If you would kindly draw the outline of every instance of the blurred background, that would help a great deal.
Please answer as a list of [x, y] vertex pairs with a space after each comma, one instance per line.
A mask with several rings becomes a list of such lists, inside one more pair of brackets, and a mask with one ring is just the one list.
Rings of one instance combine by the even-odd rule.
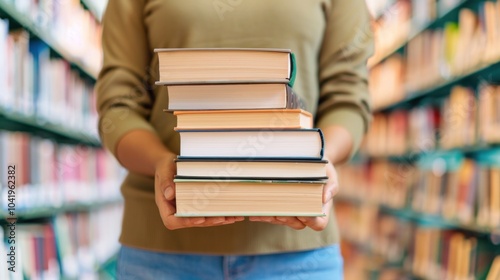
[[[335, 199], [337, 214], [343, 238], [342, 245], [347, 280], [380, 279], [500, 279], [500, 149], [496, 145], [500, 140], [500, 1], [469, 0], [366, 0], [372, 15], [377, 49], [368, 64], [374, 116], [371, 128], [361, 150], [350, 163], [339, 168], [341, 190]], [[106, 5], [106, 0], [0, 0], [0, 223], [6, 231], [0, 231], [2, 261], [10, 251], [10, 218], [16, 217], [16, 273], [8, 273], [9, 262], [0, 261], [0, 279], [113, 279], [122, 212], [119, 185], [125, 173], [110, 155], [101, 148], [97, 135], [94, 85], [102, 61], [100, 20]], [[9, 165], [15, 165], [15, 201], [9, 194], [8, 173]]]

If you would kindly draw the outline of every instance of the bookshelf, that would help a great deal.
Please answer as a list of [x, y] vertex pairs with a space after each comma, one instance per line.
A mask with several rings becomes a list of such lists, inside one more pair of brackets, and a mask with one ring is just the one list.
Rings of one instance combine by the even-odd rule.
[[[397, 53], [403, 53], [405, 49], [409, 42], [422, 33], [427, 30], [435, 29], [443, 27], [445, 23], [452, 21], [456, 21], [460, 10], [464, 8], [469, 8], [482, 1], [483, 0], [458, 0], [458, 2], [449, 7], [438, 8], [438, 14], [436, 19], [428, 22], [424, 24], [417, 26], [413, 26], [408, 33], [408, 36], [401, 43], [397, 44], [380, 55], [373, 58], [371, 60], [368, 64], [370, 68], [382, 62], [389, 57]], [[377, 20], [381, 18], [384, 13], [390, 12], [391, 7], [390, 4], [394, 5], [397, 1], [395, 0], [390, 2], [386, 8], [381, 10], [374, 16]]]
[[0, 129], [15, 131], [25, 131], [38, 136], [55, 140], [56, 142], [68, 144], [81, 144], [96, 147], [100, 147], [100, 142], [97, 137], [97, 136], [86, 132], [62, 125], [53, 124], [36, 116], [30, 116], [23, 114], [10, 111], [0, 107]]
[[368, 203], [371, 204], [377, 208], [382, 212], [406, 220], [413, 221], [421, 225], [431, 226], [446, 229], [453, 229], [462, 230], [476, 234], [491, 237], [492, 241], [496, 243], [500, 235], [500, 228], [493, 228], [483, 227], [472, 224], [465, 224], [455, 220], [448, 220], [436, 215], [430, 215], [416, 212], [411, 209], [406, 209], [396, 208], [371, 201], [367, 203], [365, 199], [356, 197], [339, 195], [334, 199], [337, 201], [360, 205]]
[[[366, 0], [374, 7], [379, 7], [374, 17], [376, 43], [375, 54], [369, 61], [371, 90], [373, 94], [374, 120], [360, 151], [347, 167], [338, 167], [341, 188], [336, 201], [339, 222], [344, 241], [354, 248], [347, 253], [346, 263], [356, 263], [356, 258], [365, 259], [353, 270], [369, 272], [367, 277], [351, 279], [454, 279], [461, 274], [469, 279], [485, 279], [494, 256], [500, 256], [500, 181], [500, 160], [497, 118], [497, 89], [500, 82], [500, 57], [494, 48], [500, 24], [500, 2], [493, 0], [400, 0], [396, 1]], [[487, 254], [475, 252], [486, 260], [481, 270], [453, 271], [447, 267], [447, 260], [439, 260], [446, 250], [436, 245], [449, 241], [449, 235], [461, 236], [465, 244], [486, 244], [492, 250]], [[462, 263], [459, 267], [470, 269], [468, 263]], [[436, 246], [440, 254], [433, 256]], [[436, 276], [436, 271], [448, 276]], [[399, 272], [391, 276], [391, 271]]]
[[[84, 212], [88, 212], [98, 210], [102, 208], [115, 205], [119, 205], [123, 203], [123, 199], [120, 197], [109, 199], [99, 199], [91, 202], [85, 203], [68, 203], [65, 205], [54, 207], [50, 207], [26, 209], [21, 211], [16, 211], [16, 216], [17, 222], [23, 222], [31, 220], [52, 218], [53, 217], [65, 213]], [[12, 218], [4, 211], [0, 211], [0, 220], [4, 221], [8, 218]]]
[[16, 274], [9, 274], [5, 262], [0, 265], [0, 279], [114, 279], [114, 263], [117, 253], [123, 201], [118, 189], [124, 174], [121, 168], [112, 157], [103, 150], [97, 135], [97, 113], [94, 105], [95, 95], [94, 87], [102, 56], [100, 48], [100, 21], [107, 1], [82, 0], [78, 1], [26, 1], [0, 0], [0, 60], [3, 66], [0, 70], [0, 137], [0, 227], [0, 253], [7, 254], [8, 223], [13, 221], [7, 212], [7, 165], [15, 165], [17, 169], [15, 218], [16, 230]]
[[10, 23], [13, 28], [17, 27], [21, 27], [28, 31], [33, 36], [42, 40], [48, 45], [55, 55], [64, 59], [70, 63], [73, 68], [80, 72], [82, 76], [92, 82], [96, 82], [97, 70], [94, 70], [81, 59], [73, 56], [59, 44], [55, 38], [48, 32], [39, 27], [37, 24], [26, 15], [16, 9], [16, 8], [12, 2], [5, 0], [0, 0], [0, 17], [6, 18], [10, 20]]
[[397, 109], [408, 109], [420, 104], [424, 103], [430, 99], [442, 98], [448, 95], [453, 87], [459, 85], [466, 85], [475, 87], [484, 82], [495, 81], [500, 80], [500, 62], [496, 62], [491, 64], [483, 65], [476, 69], [466, 74], [451, 78], [435, 86], [425, 90], [408, 93], [404, 99], [400, 101], [380, 108], [376, 108], [374, 112], [385, 112]]

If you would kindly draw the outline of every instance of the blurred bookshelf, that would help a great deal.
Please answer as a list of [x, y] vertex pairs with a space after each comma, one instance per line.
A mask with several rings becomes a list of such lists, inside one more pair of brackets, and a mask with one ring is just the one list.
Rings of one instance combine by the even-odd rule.
[[[0, 212], [2, 230], [0, 230], [0, 254], [6, 255], [13, 243], [8, 244], [10, 223], [15, 222], [16, 254], [16, 273], [10, 273], [5, 262], [0, 263], [0, 279], [115, 279], [114, 268], [117, 254], [123, 202], [119, 190], [120, 183], [124, 176], [124, 171], [112, 156], [102, 148], [97, 135], [97, 117], [94, 85], [102, 62], [102, 52], [100, 44], [101, 30], [100, 21], [108, 1], [80, 0], [59, 1], [55, 0], [38, 1], [32, 0], [0, 0], [0, 88], [2, 92], [0, 96]], [[9, 168], [15, 169], [15, 174], [6, 173]], [[12, 187], [12, 178], [13, 174], [16, 188]]]
[[[46, 43], [54, 54], [68, 61], [72, 67], [80, 72], [82, 76], [83, 76], [90, 80], [95, 82], [97, 75], [97, 67], [91, 67], [84, 62], [83, 58], [79, 58], [74, 56], [58, 42], [56, 38], [46, 29], [40, 26], [25, 13], [16, 8], [15, 3], [17, 2], [6, 0], [0, 0], [0, 16], [9, 19], [9, 21], [11, 28], [15, 28], [19, 27], [23, 28], [31, 34], [34, 38], [38, 38]], [[27, 1], [18, 1], [22, 3]]]
[[370, 129], [360, 151], [349, 164], [338, 168], [341, 189], [336, 200], [336, 210], [342, 235], [347, 279], [496, 279], [495, 271], [500, 269], [500, 47], [500, 2], [477, 0], [366, 0], [373, 15], [372, 25], [375, 32], [375, 55], [369, 60], [370, 82], [374, 114]]

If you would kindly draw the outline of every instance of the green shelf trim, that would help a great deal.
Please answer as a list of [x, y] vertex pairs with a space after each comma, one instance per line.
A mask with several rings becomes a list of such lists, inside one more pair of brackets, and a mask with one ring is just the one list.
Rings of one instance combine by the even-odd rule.
[[56, 40], [46, 31], [41, 29], [27, 16], [18, 11], [12, 4], [4, 0], [0, 0], [0, 15], [7, 18], [17, 25], [21, 26], [29, 32], [29, 33], [45, 42], [50, 48], [52, 51], [62, 58], [69, 62], [71, 66], [79, 72], [90, 81], [95, 82], [96, 80], [97, 74], [92, 72], [81, 60], [76, 58], [72, 56], [58, 44]]
[[[500, 162], [493, 162], [494, 159], [499, 160], [496, 156], [500, 153], [500, 144], [485, 144], [483, 145], [472, 146], [449, 149], [450, 150], [440, 149], [429, 151], [421, 151], [409, 152], [403, 155], [380, 155], [374, 156], [363, 154], [361, 154], [355, 158], [355, 163], [363, 163], [369, 160], [387, 160], [395, 162], [415, 163], [416, 164], [425, 158], [428, 162], [430, 158], [447, 157], [455, 157], [458, 155], [470, 158], [474, 158], [480, 162], [484, 159], [484, 163], [488, 163], [491, 165], [500, 166]], [[486, 156], [491, 153], [494, 156]]]
[[81, 144], [96, 147], [100, 147], [101, 145], [98, 138], [90, 134], [62, 125], [52, 124], [37, 117], [35, 115], [29, 116], [9, 111], [0, 107], [0, 129], [16, 131], [24, 131], [45, 138], [53, 139], [55, 141], [59, 143], [74, 144]]
[[408, 108], [427, 97], [431, 98], [448, 96], [453, 87], [459, 85], [463, 85], [471, 87], [475, 87], [483, 82], [494, 82], [499, 80], [500, 76], [500, 60], [491, 64], [483, 65], [470, 72], [460, 76], [451, 78], [436, 86], [428, 89], [408, 94], [403, 100], [381, 108], [379, 108], [374, 112], [385, 112], [400, 108]]
[[458, 221], [444, 219], [443, 217], [435, 215], [431, 215], [414, 211], [406, 208], [400, 209], [394, 208], [372, 201], [366, 201], [360, 198], [347, 196], [336, 196], [334, 200], [350, 203], [357, 205], [376, 205], [384, 213], [407, 220], [412, 220], [423, 226], [430, 226], [444, 228], [464, 230], [482, 235], [500, 236], [500, 228], [493, 228], [483, 227], [476, 225], [470, 225], [464, 224]]
[[[113, 199], [98, 201], [90, 203], [73, 203], [65, 205], [58, 207], [51, 207], [37, 208], [25, 210], [20, 210], [16, 211], [17, 222], [21, 222], [24, 220], [31, 220], [36, 219], [49, 218], [61, 214], [71, 212], [86, 212], [99, 209], [104, 207], [118, 204], [123, 203], [122, 197]], [[0, 219], [2, 220], [11, 219], [11, 217], [4, 211], [0, 211]]]
[[99, 273], [100, 277], [99, 279], [116, 279], [116, 268], [118, 256], [118, 252], [117, 252], [111, 256], [105, 261], [101, 264], [97, 264], [97, 266], [96, 271]]
[[[395, 46], [378, 60], [374, 62], [372, 67], [377, 65], [384, 61], [388, 58], [397, 53], [402, 53], [410, 41], [411, 41], [416, 37], [426, 31], [442, 27], [448, 22], [457, 21], [458, 15], [461, 9], [473, 5], [473, 4], [481, 2], [481, 0], [462, 0], [453, 7], [439, 13], [438, 17], [433, 21], [428, 22], [428, 23], [418, 27], [412, 28], [408, 36], [402, 43]], [[389, 7], [383, 11], [389, 11], [391, 7]]]

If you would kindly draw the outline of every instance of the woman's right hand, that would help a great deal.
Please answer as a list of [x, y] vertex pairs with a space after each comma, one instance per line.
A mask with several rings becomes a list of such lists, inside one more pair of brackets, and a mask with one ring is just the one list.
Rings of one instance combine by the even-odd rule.
[[243, 221], [245, 217], [190, 217], [188, 218], [175, 216], [176, 211], [175, 190], [175, 184], [173, 180], [176, 173], [175, 155], [169, 154], [160, 159], [155, 166], [155, 201], [160, 213], [163, 223], [167, 229], [171, 230], [194, 227], [205, 227], [231, 224], [239, 221]]

